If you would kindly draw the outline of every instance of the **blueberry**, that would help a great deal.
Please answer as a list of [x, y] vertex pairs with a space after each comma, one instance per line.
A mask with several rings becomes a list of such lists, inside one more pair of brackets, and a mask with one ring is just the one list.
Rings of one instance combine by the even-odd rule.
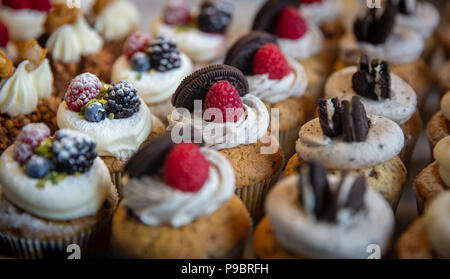
[[87, 106], [84, 112], [84, 115], [87, 121], [92, 122], [99, 122], [105, 119], [106, 115], [106, 112], [102, 105], [103, 104], [101, 104], [97, 102], [93, 102]]
[[36, 155], [33, 155], [29, 161], [27, 163], [25, 167], [27, 175], [32, 178], [36, 178], [38, 179], [42, 178], [49, 173], [52, 167], [51, 163], [47, 158]]
[[131, 64], [131, 66], [134, 71], [143, 72], [148, 71], [150, 68], [151, 67], [150, 62], [150, 58], [145, 53], [141, 52], [136, 52], [138, 53], [134, 54], [130, 62]]

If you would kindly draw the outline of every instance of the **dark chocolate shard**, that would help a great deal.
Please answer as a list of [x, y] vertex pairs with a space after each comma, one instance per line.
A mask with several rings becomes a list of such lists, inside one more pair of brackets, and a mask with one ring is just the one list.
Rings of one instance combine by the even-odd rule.
[[341, 110], [341, 106], [340, 102], [338, 98], [334, 98], [332, 99], [324, 100], [320, 100], [318, 106], [319, 121], [322, 129], [323, 133], [329, 137], [335, 137], [339, 136], [342, 132]]
[[357, 94], [364, 97], [380, 101], [391, 97], [390, 84], [391, 82], [389, 64], [385, 61], [381, 61], [376, 59], [369, 63], [367, 55], [362, 55], [358, 63], [358, 69], [352, 77], [352, 87]]
[[367, 116], [364, 106], [361, 102], [359, 96], [353, 96], [351, 101], [345, 100], [342, 103], [342, 115], [343, 137], [344, 142], [362, 142], [366, 140], [369, 130], [370, 126], [370, 122]]
[[417, 1], [415, 0], [400, 0], [398, 4], [398, 11], [403, 14], [408, 15], [415, 13], [417, 6]]

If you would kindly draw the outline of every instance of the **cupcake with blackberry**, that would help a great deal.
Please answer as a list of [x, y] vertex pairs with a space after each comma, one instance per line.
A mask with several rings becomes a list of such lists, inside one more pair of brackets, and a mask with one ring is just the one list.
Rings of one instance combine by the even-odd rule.
[[8, 58], [4, 52], [0, 50], [0, 135], [0, 155], [9, 146], [13, 143], [23, 126], [29, 123], [43, 122], [49, 126], [52, 131], [57, 130], [56, 119], [56, 114], [59, 103], [52, 95], [53, 89], [53, 75], [49, 65], [49, 61], [45, 58], [46, 54], [46, 50], [41, 48], [35, 40], [29, 40], [20, 53], [20, 62], [15, 68], [12, 61]]
[[297, 173], [297, 166], [304, 162], [318, 161], [324, 165], [331, 173], [338, 174], [348, 171], [354, 171], [364, 176], [369, 187], [382, 195], [391, 205], [395, 211], [407, 177], [406, 168], [398, 156], [404, 146], [404, 136], [401, 127], [390, 119], [378, 115], [367, 114], [359, 96], [354, 96], [349, 100], [341, 101], [337, 98], [319, 101], [319, 117], [303, 125], [299, 133], [299, 138], [296, 145], [297, 154], [290, 159], [285, 170], [285, 177]]
[[323, 36], [319, 27], [312, 23], [305, 20], [298, 10], [299, 5], [299, 1], [295, 0], [284, 1], [272, 0], [268, 0], [262, 7], [257, 14], [253, 23], [253, 30], [258, 30], [267, 32], [276, 36], [281, 50], [286, 56], [298, 60], [304, 67], [308, 80], [308, 91], [313, 98], [314, 102], [322, 96], [325, 79], [332, 67], [332, 60], [327, 51], [323, 46]]
[[313, 112], [314, 104], [310, 95], [306, 91], [308, 83], [306, 72], [302, 65], [294, 59], [285, 57], [276, 44], [276, 37], [261, 31], [254, 31], [238, 39], [235, 44], [230, 48], [226, 56], [225, 63], [235, 67], [242, 71], [246, 75], [249, 85], [249, 93], [256, 96], [264, 102], [269, 109], [279, 109], [279, 141], [285, 157], [288, 158], [295, 153], [295, 144], [300, 126], [307, 122], [311, 117]]
[[429, 121], [426, 128], [426, 134], [431, 147], [434, 148], [437, 143], [442, 139], [450, 135], [450, 91], [441, 99], [440, 107], [440, 111], [437, 112]]
[[37, 258], [56, 256], [65, 257], [67, 245], [78, 244], [84, 252], [107, 248], [105, 239], [108, 239], [107, 229], [118, 201], [117, 191], [112, 183], [106, 166], [95, 151], [96, 144], [94, 140], [73, 130], [61, 129], [51, 136], [50, 130], [44, 123], [26, 125], [14, 143], [0, 156], [0, 252], [18, 257]]
[[181, 131], [190, 130], [193, 126], [203, 138], [203, 142], [207, 147], [217, 150], [229, 160], [234, 170], [236, 178], [236, 193], [243, 200], [255, 221], [262, 215], [262, 203], [269, 188], [277, 181], [284, 162], [283, 155], [276, 138], [268, 133], [269, 122], [269, 113], [263, 102], [257, 97], [249, 93], [248, 81], [241, 71], [231, 66], [225, 65], [213, 65], [197, 71], [185, 78], [176, 91], [172, 98], [172, 104], [177, 108], [169, 116], [169, 127], [175, 136]]
[[195, 64], [205, 65], [217, 60], [223, 55], [226, 48], [228, 36], [227, 30], [231, 23], [233, 14], [233, 5], [228, 2], [220, 0], [203, 0], [198, 12], [191, 12], [185, 0], [169, 0], [161, 16], [153, 22], [151, 29], [154, 36], [164, 36], [174, 39], [181, 51], [189, 56]]
[[175, 144], [172, 140], [171, 132], [167, 132], [159, 138], [151, 142], [136, 153], [128, 162], [125, 168], [126, 176], [125, 196], [113, 218], [111, 250], [118, 256], [134, 258], [176, 258], [183, 259], [240, 258], [251, 232], [252, 223], [249, 215], [241, 200], [234, 194], [235, 180], [232, 167], [225, 157], [215, 150], [205, 147], [200, 147], [193, 143], [183, 143]]
[[368, 248], [372, 245], [378, 245], [383, 257], [389, 250], [394, 228], [394, 215], [389, 205], [379, 193], [366, 186], [367, 182], [364, 177], [354, 172], [349, 172], [338, 178], [324, 168], [320, 163], [311, 162], [300, 165], [299, 175], [290, 176], [277, 184], [269, 193], [265, 205], [267, 215], [256, 228], [253, 240], [253, 249], [256, 256], [262, 259], [306, 258], [343, 259], [367, 259], [369, 255]]
[[157, 118], [153, 116], [148, 108], [139, 96], [135, 87], [127, 81], [121, 81], [110, 85], [101, 83], [95, 75], [88, 73], [84, 73], [74, 78], [67, 89], [64, 101], [59, 106], [57, 117], [58, 127], [72, 129], [83, 133], [93, 138], [97, 143], [96, 150], [107, 166], [118, 189], [122, 194], [121, 173], [126, 162], [138, 149], [144, 142], [164, 131], [164, 126]]
[[174, 42], [161, 37], [151, 40], [147, 34], [139, 31], [130, 36], [125, 43], [124, 54], [113, 64], [111, 82], [117, 82], [123, 80], [127, 80], [134, 84], [137, 89], [140, 96], [149, 107], [153, 114], [166, 124], [167, 122], [167, 117], [173, 109], [170, 99], [178, 86], [185, 77], [192, 73], [193, 69], [192, 63], [188, 56], [180, 52]]

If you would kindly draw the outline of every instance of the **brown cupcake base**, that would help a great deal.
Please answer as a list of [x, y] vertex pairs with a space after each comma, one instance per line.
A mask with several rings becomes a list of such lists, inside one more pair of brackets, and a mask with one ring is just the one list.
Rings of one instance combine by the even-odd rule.
[[433, 253], [428, 238], [425, 228], [423, 217], [422, 217], [413, 222], [413, 223], [401, 236], [398, 241], [396, 245], [396, 254], [397, 258], [402, 259], [433, 259]]
[[450, 91], [450, 61], [447, 61], [444, 65], [443, 64], [439, 70], [437, 79], [439, 88], [442, 96], [446, 94], [446, 93]]
[[404, 146], [399, 156], [407, 168], [409, 167], [410, 163], [415, 147], [423, 126], [421, 117], [418, 110], [416, 110], [412, 117], [405, 123], [400, 126], [402, 130], [405, 137], [405, 141]]
[[430, 119], [427, 125], [426, 129], [426, 133], [431, 149], [431, 154], [433, 154], [433, 150], [435, 146], [439, 141], [445, 137], [450, 135], [450, 126], [449, 122], [442, 113], [443, 112], [439, 111]]

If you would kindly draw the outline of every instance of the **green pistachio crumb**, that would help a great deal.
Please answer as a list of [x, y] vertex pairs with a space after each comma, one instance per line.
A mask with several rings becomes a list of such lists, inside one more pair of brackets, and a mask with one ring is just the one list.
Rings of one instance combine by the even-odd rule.
[[52, 139], [47, 139], [43, 141], [42, 141], [39, 146], [35, 149], [35, 153], [38, 155], [48, 158], [52, 157], [52, 150], [51, 152], [52, 146]]
[[114, 113], [110, 113], [108, 116], [109, 121], [110, 120], [113, 120], [114, 118]]

